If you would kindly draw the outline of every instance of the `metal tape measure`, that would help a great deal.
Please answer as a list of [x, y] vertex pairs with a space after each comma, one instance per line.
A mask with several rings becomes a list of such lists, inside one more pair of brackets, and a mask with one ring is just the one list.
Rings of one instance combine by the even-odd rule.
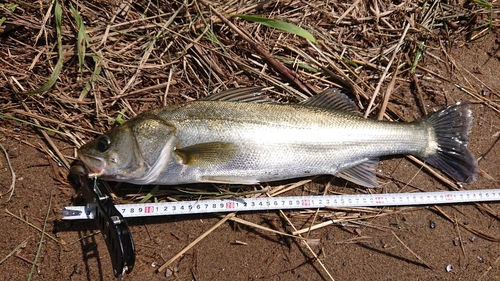
[[[486, 189], [484, 190], [450, 191], [432, 192], [398, 193], [378, 194], [337, 195], [317, 196], [301, 196], [254, 198], [215, 199], [205, 200], [152, 203], [126, 204], [114, 205], [124, 217], [140, 217], [195, 214], [241, 211], [261, 211], [272, 210], [328, 208], [388, 206], [430, 205], [441, 204], [453, 204], [471, 202], [500, 201], [500, 189]], [[69, 206], [63, 208], [62, 219], [66, 220], [85, 219], [93, 219], [93, 215], [86, 206]]]

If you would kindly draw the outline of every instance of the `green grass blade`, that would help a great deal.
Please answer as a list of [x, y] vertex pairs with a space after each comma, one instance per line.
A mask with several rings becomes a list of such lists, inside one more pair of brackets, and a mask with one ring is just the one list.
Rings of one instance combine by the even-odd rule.
[[17, 118], [13, 116], [1, 113], [0, 114], [0, 118], [9, 119], [23, 123], [45, 130], [65, 136], [69, 136], [66, 133], [55, 130], [48, 127], [42, 126], [35, 123], [31, 122], [21, 119]]
[[86, 45], [88, 41], [88, 36], [85, 31], [85, 26], [81, 17], [78, 12], [70, 2], [70, 9], [73, 15], [73, 16], [78, 28], [77, 45], [77, 50], [80, 72], [81, 74], [83, 71], [84, 59], [86, 51]]
[[101, 60], [99, 56], [95, 55], [92, 56], [94, 62], [96, 65], [95, 69], [90, 79], [86, 84], [82, 90], [80, 94], [80, 95], [79, 99], [83, 100], [90, 91], [92, 89], [92, 85], [98, 81], [102, 68], [101, 64]]
[[491, 10], [493, 7], [493, 6], [490, 2], [482, 0], [474, 0], [470, 1], [472, 2], [481, 6], [482, 6], [487, 9]]
[[47, 82], [39, 88], [35, 90], [31, 91], [22, 92], [19, 94], [30, 95], [40, 94], [49, 90], [55, 84], [62, 69], [63, 61], [62, 33], [61, 31], [62, 21], [62, 10], [60, 4], [55, 0], [54, 8], [54, 12], [56, 24], [57, 38], [58, 53], [59, 57], [57, 62], [54, 68], [54, 70], [48, 82]]
[[125, 120], [123, 119], [123, 115], [126, 111], [126, 109], [122, 109], [118, 115], [114, 122], [119, 125], [123, 124], [124, 122], [125, 124]]
[[159, 185], [156, 185], [140, 202], [141, 203], [145, 203], [157, 193], [159, 189]]
[[[0, 5], [0, 7], [2, 7], [7, 8], [10, 12], [14, 12], [15, 10], [18, 6], [18, 4], [11, 4], [9, 5], [4, 4]], [[1, 19], [0, 17], [0, 28], [4, 22], [5, 22], [7, 18], [4, 15]]]
[[417, 50], [415, 54], [415, 55], [410, 72], [411, 73], [413, 74], [416, 70], [417, 66], [423, 55], [425, 51], [425, 45], [424, 41], [420, 41], [419, 45], [417, 46]]
[[294, 34], [310, 41], [316, 44], [318, 43], [315, 37], [311, 33], [304, 29], [296, 25], [279, 20], [267, 18], [261, 16], [251, 15], [236, 14], [235, 16], [243, 19], [248, 21], [258, 23], [263, 25], [281, 30], [289, 33]]
[[51, 212], [52, 196], [52, 194], [50, 194], [49, 204], [47, 210], [40, 238], [34, 260], [32, 263], [32, 266], [29, 274], [27, 280], [31, 281], [34, 273], [37, 266], [37, 262], [40, 256], [41, 250], [43, 245], [45, 244], [44, 241], [45, 232], [47, 224], [48, 219]]
[[294, 67], [296, 67], [295, 66], [299, 68], [307, 71], [311, 73], [317, 73], [321, 71], [317, 69], [306, 63], [297, 63], [296, 60], [292, 59], [282, 56], [275, 56], [275, 58], [287, 65]]

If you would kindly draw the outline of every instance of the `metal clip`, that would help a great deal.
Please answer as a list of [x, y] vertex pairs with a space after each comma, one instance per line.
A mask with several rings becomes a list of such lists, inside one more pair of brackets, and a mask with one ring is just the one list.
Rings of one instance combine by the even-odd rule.
[[122, 280], [125, 273], [129, 274], [133, 269], [135, 262], [135, 250], [132, 236], [127, 223], [120, 212], [116, 208], [110, 199], [111, 197], [105, 188], [101, 187], [102, 182], [95, 177], [91, 178], [92, 179], [80, 177], [80, 181], [83, 194], [87, 204], [87, 212], [92, 213], [96, 226], [100, 229], [106, 243], [109, 254], [111, 258], [114, 274], [117, 278]]

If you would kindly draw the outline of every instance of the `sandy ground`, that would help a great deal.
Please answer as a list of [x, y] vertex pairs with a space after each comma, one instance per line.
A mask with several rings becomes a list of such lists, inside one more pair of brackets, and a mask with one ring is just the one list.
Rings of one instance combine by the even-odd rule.
[[[477, 231], [473, 233], [447, 219], [433, 207], [389, 208], [379, 211], [393, 210], [391, 214], [344, 225], [333, 225], [310, 232], [309, 238], [318, 239], [312, 248], [334, 280], [500, 280], [500, 219], [483, 211], [473, 204], [438, 207], [449, 217]], [[40, 244], [40, 251], [32, 280], [114, 280], [110, 259], [100, 233], [90, 236], [96, 229], [91, 221], [69, 222], [60, 220], [62, 206], [82, 204], [75, 189], [66, 180], [67, 173], [43, 152], [40, 145], [45, 141], [37, 129], [17, 122], [3, 119], [1, 123], [0, 143], [6, 148], [16, 175], [15, 189], [10, 200], [6, 194], [0, 200], [0, 260], [0, 280], [26, 280]], [[166, 277], [165, 272], [157, 273], [157, 268], [217, 222], [219, 218], [213, 215], [194, 215], [130, 220], [130, 226], [136, 246], [136, 266], [126, 280], [331, 280], [324, 269], [300, 241], [234, 223], [225, 223], [171, 265], [172, 276]], [[499, 145], [500, 119], [492, 109], [447, 82], [439, 82], [429, 77], [421, 79], [425, 102], [430, 112], [459, 101], [472, 101], [474, 120], [469, 147], [479, 160], [480, 168], [494, 179], [500, 178]], [[498, 92], [488, 92], [483, 83], [496, 90], [500, 89], [499, 32], [495, 31], [480, 43], [449, 47], [449, 54], [462, 68], [460, 74], [454, 67], [429, 58], [421, 65], [447, 78], [464, 75], [475, 89], [483, 90], [486, 98], [498, 99]], [[404, 158], [396, 157], [381, 160], [379, 167], [386, 179], [380, 179], [384, 184], [383, 192], [398, 192], [408, 182], [424, 191], [447, 190], [445, 185]], [[277, 211], [236, 215], [240, 218], [281, 231], [291, 231], [290, 227]], [[343, 181], [321, 176], [308, 186], [309, 190], [321, 192], [325, 182], [330, 181], [332, 192], [355, 193], [360, 192]], [[420, 112], [404, 107], [415, 98], [403, 87], [395, 90], [405, 99], [393, 103], [411, 120], [420, 116]], [[0, 191], [7, 191], [11, 180], [10, 170], [3, 153], [0, 157]], [[284, 211], [298, 227], [307, 227], [313, 217], [296, 211]], [[464, 189], [481, 189], [498, 188], [498, 182], [482, 176], [474, 183]], [[62, 153], [72, 156], [74, 147], [56, 135], [50, 134]], [[495, 215], [500, 211], [498, 203], [485, 204]], [[118, 202], [126, 202], [123, 189], [117, 189]], [[41, 241], [41, 232], [33, 227], [44, 227], [47, 234]], [[354, 216], [356, 211], [346, 211]]]

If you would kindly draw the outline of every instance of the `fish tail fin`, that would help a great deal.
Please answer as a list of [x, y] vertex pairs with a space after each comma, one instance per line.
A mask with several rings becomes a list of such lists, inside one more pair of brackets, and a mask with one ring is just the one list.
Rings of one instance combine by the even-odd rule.
[[472, 126], [473, 118], [469, 103], [463, 104], [458, 103], [430, 115], [424, 117], [419, 120], [427, 123], [433, 128], [434, 134], [434, 145], [434, 152], [427, 154], [426, 162], [437, 168], [438, 168], [460, 181], [467, 184], [474, 182], [477, 178], [479, 170], [477, 161], [467, 147], [468, 141], [468, 136]]

